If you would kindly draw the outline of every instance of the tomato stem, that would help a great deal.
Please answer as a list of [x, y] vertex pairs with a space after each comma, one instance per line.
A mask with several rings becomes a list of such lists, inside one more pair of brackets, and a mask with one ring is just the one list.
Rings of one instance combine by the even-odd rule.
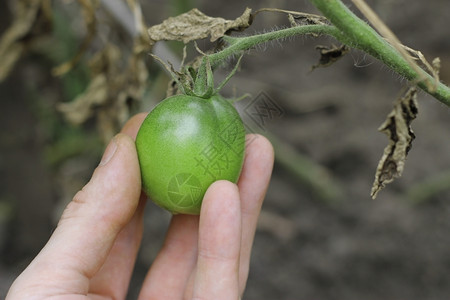
[[254, 36], [236, 37], [224, 36], [223, 38], [229, 45], [221, 51], [208, 55], [212, 66], [215, 67], [231, 56], [242, 53], [242, 51], [248, 50], [256, 46], [273, 40], [282, 39], [293, 36], [305, 34], [318, 34], [339, 35], [338, 31], [334, 26], [324, 25], [305, 25], [307, 26], [302, 26], [287, 28], [266, 33], [253, 35]]
[[241, 54], [245, 51], [253, 48], [257, 45], [265, 43], [273, 40], [282, 39], [293, 36], [308, 34], [323, 35], [321, 34], [332, 36], [340, 42], [353, 48], [359, 49], [369, 54], [378, 59], [400, 75], [406, 78], [437, 99], [448, 106], [450, 106], [450, 88], [444, 84], [438, 81], [422, 69], [413, 66], [390, 44], [371, 27], [364, 21], [359, 18], [354, 14], [339, 0], [310, 0], [324, 15], [333, 24], [329, 25], [325, 24], [305, 25], [297, 26], [249, 36], [238, 37], [224, 36], [223, 39], [228, 45], [221, 51], [208, 55], [212, 68], [217, 66], [229, 57]]
[[450, 88], [441, 82], [436, 82], [436, 79], [422, 69], [411, 66], [399, 52], [363, 20], [358, 17], [343, 4], [341, 0], [310, 0], [323, 14], [331, 23], [339, 29], [340, 33], [344, 40], [336, 36], [334, 37], [352, 47], [357, 48], [377, 58], [396, 72], [416, 84], [422, 89], [446, 105], [450, 107]]
[[231, 72], [227, 76], [219, 85], [215, 91], [214, 93], [218, 93], [232, 77], [236, 72], [239, 66], [241, 60], [243, 56], [243, 54], [241, 54], [235, 66]]

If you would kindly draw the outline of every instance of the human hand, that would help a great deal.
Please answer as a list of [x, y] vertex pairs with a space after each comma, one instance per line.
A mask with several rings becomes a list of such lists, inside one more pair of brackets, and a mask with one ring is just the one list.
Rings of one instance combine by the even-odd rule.
[[[131, 119], [108, 146], [100, 164], [94, 172], [90, 181], [73, 199], [66, 208], [53, 234], [45, 247], [12, 285], [6, 300], [29, 299], [124, 299], [126, 294], [142, 236], [145, 199], [141, 192], [141, 184], [138, 160], [133, 140], [146, 114], [139, 114]], [[252, 135], [252, 142], [247, 146], [243, 169], [237, 186], [227, 181], [218, 181], [211, 185], [204, 197], [200, 216], [184, 215], [173, 215], [164, 244], [148, 272], [141, 289], [139, 299], [239, 299], [243, 292], [247, 281], [250, 257], [257, 220], [270, 178], [273, 164], [273, 148], [264, 137]]]

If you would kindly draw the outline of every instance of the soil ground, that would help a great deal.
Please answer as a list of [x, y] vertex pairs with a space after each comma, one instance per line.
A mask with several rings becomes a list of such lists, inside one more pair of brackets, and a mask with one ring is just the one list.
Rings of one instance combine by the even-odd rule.
[[[450, 173], [450, 109], [424, 93], [419, 94], [419, 115], [412, 126], [417, 137], [407, 161], [403, 177], [383, 190], [375, 202], [369, 196], [377, 163], [387, 142], [387, 137], [377, 131], [406, 82], [371, 57], [354, 50], [329, 68], [309, 69], [319, 60], [315, 45], [330, 45], [337, 42], [328, 38], [299, 37], [282, 43], [273, 43], [244, 57], [241, 69], [224, 92], [229, 95], [235, 93], [265, 94], [284, 111], [282, 116], [270, 120], [264, 127], [264, 131], [293, 146], [301, 154], [326, 168], [345, 193], [344, 200], [332, 205], [321, 200], [310, 186], [299, 180], [280, 163], [276, 163], [255, 240], [248, 285], [243, 299], [254, 300], [265, 299], [310, 300], [335, 299], [358, 300], [400, 300], [439, 300], [450, 299], [450, 187], [436, 193], [419, 204], [413, 204], [407, 193], [424, 182]], [[0, 203], [14, 203], [12, 210], [0, 208], [0, 297], [5, 294], [12, 281], [45, 244], [63, 205], [89, 177], [99, 158], [87, 155], [72, 158], [56, 171], [45, 163], [46, 128], [36, 112], [36, 106], [22, 87], [23, 80], [32, 80], [49, 99], [54, 99], [59, 87], [47, 76], [41, 76], [42, 67], [29, 57], [0, 88], [2, 108], [0, 112]], [[441, 57], [441, 80], [450, 84], [450, 3], [446, 0], [383, 0], [368, 2], [406, 45], [419, 50], [428, 58]], [[167, 213], [150, 204], [145, 219], [145, 235], [128, 298], [135, 299], [141, 282], [162, 242], [170, 218]], [[200, 1], [195, 5], [208, 15], [235, 18], [247, 7], [276, 7], [298, 11], [317, 12], [307, 1]], [[282, 14], [260, 14], [248, 32], [269, 30], [276, 25], [288, 24]], [[152, 25], [162, 21], [170, 12], [163, 0], [144, 4], [147, 21]], [[6, 28], [7, 17], [0, 19], [0, 29]]]

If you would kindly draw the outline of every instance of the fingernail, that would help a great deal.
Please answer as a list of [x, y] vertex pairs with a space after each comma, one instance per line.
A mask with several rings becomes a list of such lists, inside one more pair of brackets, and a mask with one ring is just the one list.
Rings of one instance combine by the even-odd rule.
[[116, 137], [114, 137], [108, 145], [106, 149], [100, 162], [99, 166], [103, 166], [107, 164], [111, 159], [115, 153], [117, 149]]

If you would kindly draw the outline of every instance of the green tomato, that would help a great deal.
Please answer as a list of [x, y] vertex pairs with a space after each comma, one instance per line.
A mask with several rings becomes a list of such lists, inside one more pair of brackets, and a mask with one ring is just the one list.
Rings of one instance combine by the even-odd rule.
[[136, 144], [141, 172], [143, 189], [152, 201], [173, 213], [194, 214], [199, 214], [203, 196], [210, 185], [217, 180], [227, 180], [236, 183], [239, 177], [244, 159], [245, 137], [245, 130], [241, 119], [237, 111], [226, 99], [217, 94], [207, 99], [194, 96], [178, 95], [167, 98], [155, 107], [148, 115], [141, 126], [136, 139]]

